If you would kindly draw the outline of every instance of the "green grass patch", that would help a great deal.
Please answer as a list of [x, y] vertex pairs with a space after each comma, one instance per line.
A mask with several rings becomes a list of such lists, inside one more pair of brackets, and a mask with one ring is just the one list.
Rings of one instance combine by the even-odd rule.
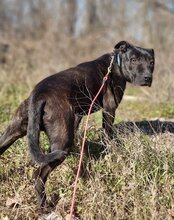
[[120, 104], [120, 105], [118, 109], [119, 114], [118, 115], [118, 119], [121, 120], [135, 120], [157, 118], [173, 118], [174, 116], [174, 105], [169, 103], [163, 103], [155, 104], [157, 103], [134, 101], [136, 102], [124, 101]]

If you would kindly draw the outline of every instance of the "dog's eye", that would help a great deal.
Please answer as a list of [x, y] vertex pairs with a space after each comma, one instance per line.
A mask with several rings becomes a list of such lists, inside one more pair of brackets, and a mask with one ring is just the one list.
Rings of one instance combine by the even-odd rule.
[[150, 63], [150, 65], [154, 65], [154, 60], [151, 60]]

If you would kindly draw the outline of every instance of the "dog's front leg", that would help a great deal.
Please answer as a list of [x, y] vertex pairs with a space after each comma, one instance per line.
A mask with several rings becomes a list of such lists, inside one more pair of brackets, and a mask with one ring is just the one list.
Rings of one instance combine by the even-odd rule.
[[83, 116], [78, 114], [75, 114], [75, 120], [74, 124], [75, 132], [78, 130], [80, 122], [81, 122]]
[[113, 136], [113, 128], [112, 126], [114, 122], [115, 116], [116, 106], [115, 102], [114, 97], [109, 89], [105, 94], [103, 98], [103, 117], [102, 126], [104, 130], [104, 131], [111, 139]]
[[109, 109], [109, 112], [108, 110], [104, 110], [103, 113], [103, 117], [102, 126], [104, 130], [104, 131], [111, 139], [113, 136], [113, 126], [112, 126], [114, 122], [115, 116], [115, 108], [113, 109]]

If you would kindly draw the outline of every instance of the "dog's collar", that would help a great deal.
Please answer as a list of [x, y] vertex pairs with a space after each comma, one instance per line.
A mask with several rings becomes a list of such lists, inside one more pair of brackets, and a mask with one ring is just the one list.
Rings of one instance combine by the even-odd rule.
[[121, 60], [120, 53], [115, 51], [115, 49], [111, 54], [111, 60], [113, 56], [114, 57], [116, 58], [114, 58], [116, 63], [120, 68], [121, 64]]
[[113, 50], [112, 54], [111, 52], [111, 57], [114, 56], [117, 64], [120, 68], [121, 64], [121, 59], [119, 51], [115, 50]]
[[120, 67], [121, 63], [120, 56], [118, 52], [116, 55], [116, 61], [119, 67]]

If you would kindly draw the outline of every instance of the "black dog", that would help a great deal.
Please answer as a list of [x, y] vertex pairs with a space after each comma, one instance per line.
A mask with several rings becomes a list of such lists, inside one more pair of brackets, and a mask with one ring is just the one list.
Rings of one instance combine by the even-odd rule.
[[[50, 172], [62, 162], [70, 151], [73, 144], [74, 134], [83, 116], [87, 114], [91, 101], [98, 91], [103, 82], [103, 76], [107, 73], [111, 60], [111, 54], [108, 53], [95, 60], [77, 65], [77, 66], [48, 77], [37, 84], [29, 97], [20, 105], [15, 114], [12, 121], [0, 139], [0, 154], [7, 150], [9, 146], [19, 138], [27, 134], [30, 152], [34, 160], [41, 165], [35, 172], [36, 180], [35, 188], [38, 195], [39, 204], [42, 208], [45, 205], [46, 197], [44, 185]], [[98, 97], [92, 111], [93, 113], [101, 108], [103, 109], [103, 127], [106, 133], [110, 134], [112, 130], [111, 128], [114, 121], [115, 111], [121, 101], [127, 82], [142, 86], [151, 86], [152, 80], [152, 75], [154, 68], [154, 53], [153, 49], [146, 49], [134, 46], [125, 41], [121, 41], [114, 47], [114, 60], [109, 77], [104, 86], [104, 88]], [[50, 145], [50, 153], [44, 155], [39, 146], [39, 135], [41, 130], [45, 131], [48, 137]]]

